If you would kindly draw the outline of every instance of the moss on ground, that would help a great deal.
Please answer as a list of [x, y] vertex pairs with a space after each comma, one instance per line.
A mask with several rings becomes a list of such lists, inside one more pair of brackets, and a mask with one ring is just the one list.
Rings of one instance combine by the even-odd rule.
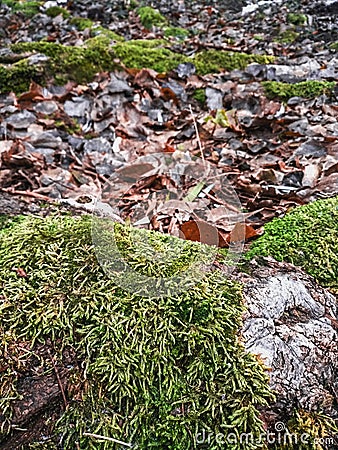
[[175, 37], [179, 39], [183, 40], [189, 36], [189, 31], [185, 29], [178, 27], [168, 27], [164, 29], [164, 33], [163, 33], [165, 37]]
[[206, 101], [206, 93], [204, 88], [198, 88], [197, 90], [196, 88], [192, 96], [193, 98], [203, 105]]
[[291, 84], [287, 83], [273, 81], [269, 81], [261, 82], [265, 90], [266, 94], [269, 98], [273, 98], [277, 97], [285, 101], [286, 101], [292, 97], [314, 98], [318, 96], [323, 94], [330, 95], [335, 87], [335, 82], [320, 81], [314, 80]]
[[290, 44], [296, 41], [296, 40], [299, 36], [299, 33], [292, 29], [288, 29], [280, 33], [278, 37], [274, 40], [277, 42], [288, 44]]
[[94, 24], [94, 22], [87, 18], [79, 17], [74, 17], [70, 20], [70, 24], [74, 25], [79, 31], [84, 31], [85, 29], [92, 28]]
[[246, 256], [249, 260], [254, 256], [271, 256], [280, 261], [286, 261], [303, 268], [322, 285], [333, 289], [338, 293], [338, 197], [329, 199], [319, 200], [307, 205], [295, 208], [282, 219], [275, 219], [266, 225], [264, 235], [253, 243], [250, 250]]
[[46, 10], [46, 15], [53, 18], [56, 17], [61, 14], [63, 17], [65, 19], [69, 17], [70, 17], [70, 13], [64, 8], [57, 6], [52, 6]]
[[21, 13], [27, 17], [27, 18], [31, 18], [32, 17], [38, 13], [41, 5], [43, 5], [43, 1], [25, 0], [20, 0], [22, 1], [14, 0], [2, 0], [2, 3], [6, 4], [9, 8], [10, 7], [13, 13]]
[[149, 30], [154, 26], [162, 27], [166, 25], [167, 25], [168, 22], [166, 18], [157, 10], [153, 8], [148, 6], [143, 6], [145, 7], [140, 7], [137, 11], [139, 17], [141, 22], [144, 27], [145, 28]]
[[[67, 391], [70, 405], [55, 427], [53, 438], [43, 444], [52, 448], [54, 438], [64, 448], [76, 448], [97, 449], [117, 448], [111, 443], [94, 440], [83, 433], [90, 432], [137, 444], [140, 449], [164, 449], [187, 450], [196, 448], [196, 434], [204, 429], [213, 433], [207, 449], [222, 449], [224, 444], [215, 443], [216, 433], [243, 432], [261, 433], [262, 427], [256, 407], [271, 400], [265, 373], [256, 358], [246, 353], [237, 335], [243, 310], [240, 286], [227, 280], [219, 271], [209, 272], [187, 291], [165, 297], [149, 298], [123, 291], [113, 280], [107, 277], [97, 262], [91, 238], [91, 219], [87, 217], [52, 216], [46, 219], [24, 217], [17, 222], [5, 222], [6, 227], [0, 233], [0, 280], [2, 296], [0, 303], [0, 342], [7, 344], [0, 358], [0, 364], [5, 370], [0, 383], [4, 430], [10, 431], [12, 399], [18, 397], [17, 386], [23, 374], [29, 373], [27, 350], [21, 362], [21, 371], [16, 371], [19, 359], [16, 354], [25, 342], [25, 349], [34, 353], [39, 345], [51, 342], [60, 359], [58, 365], [62, 365], [62, 349], [72, 349], [83, 370], [70, 376]], [[145, 272], [168, 276], [168, 272], [187, 265], [187, 254], [191, 258], [200, 253], [202, 245], [143, 230], [134, 230], [121, 225], [115, 225], [115, 239], [130, 264], [136, 269], [135, 252], [148, 256], [150, 246], [157, 251], [177, 250], [184, 256], [173, 269], [153, 264], [152, 258], [140, 268]], [[238, 447], [231, 444], [232, 450], [247, 448], [239, 443]], [[190, 276], [193, 282], [195, 275], [193, 270]], [[40, 360], [39, 367], [47, 363]]]
[[[115, 59], [119, 59], [125, 66], [138, 69], [149, 68], [161, 72], [167, 72], [176, 68], [180, 63], [191, 62], [196, 65], [197, 73], [202, 75], [223, 70], [243, 69], [250, 63], [255, 62], [264, 64], [271, 62], [275, 59], [270, 56], [211, 50], [198, 53], [191, 57], [173, 52], [170, 48], [170, 43], [165, 40], [134, 40], [123, 42], [122, 38], [115, 33], [100, 26], [92, 26], [91, 30], [92, 38], [88, 39], [82, 47], [65, 46], [61, 44], [45, 41], [17, 43], [11, 46], [12, 50], [17, 53], [34, 52], [42, 53], [50, 58], [48, 62], [42, 64], [40, 81], [53, 78], [56, 83], [61, 84], [71, 80], [81, 83], [91, 81], [96, 73], [102, 71], [111, 71], [118, 67]], [[36, 68], [30, 67], [24, 59], [21, 62], [11, 66], [1, 66], [0, 89], [3, 92], [13, 91], [19, 93], [27, 89], [32, 78], [36, 81]], [[25, 66], [26, 76], [20, 77]]]
[[192, 59], [192, 61], [195, 65], [198, 73], [203, 75], [209, 73], [216, 73], [224, 69], [228, 70], [228, 71], [236, 69], [244, 69], [247, 65], [252, 63], [267, 64], [274, 61], [274, 57], [265, 55], [249, 54], [236, 52], [212, 50], [208, 50], [196, 54]]
[[298, 13], [289, 13], [287, 16], [287, 22], [289, 23], [297, 26], [306, 24], [307, 20], [307, 19], [306, 15]]

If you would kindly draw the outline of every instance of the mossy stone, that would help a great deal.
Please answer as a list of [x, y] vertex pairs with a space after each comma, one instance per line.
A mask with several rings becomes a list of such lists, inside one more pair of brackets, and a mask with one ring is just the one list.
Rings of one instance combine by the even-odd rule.
[[57, 6], [52, 6], [46, 10], [46, 14], [50, 17], [54, 18], [61, 14], [63, 17], [65, 19], [69, 17], [70, 17], [70, 13], [64, 8]]
[[265, 225], [265, 233], [253, 243], [246, 257], [250, 259], [255, 256], [271, 256], [280, 261], [286, 261], [303, 268], [322, 285], [333, 289], [338, 293], [338, 197], [320, 200], [295, 208], [283, 218], [274, 219], [271, 223]]
[[[249, 432], [258, 437], [263, 430], [257, 407], [267, 404], [272, 398], [266, 374], [256, 358], [245, 351], [237, 334], [244, 309], [240, 286], [228, 280], [218, 270], [209, 272], [187, 291], [155, 298], [148, 298], [122, 290], [113, 280], [107, 277], [97, 262], [91, 238], [91, 217], [52, 216], [44, 219], [28, 217], [0, 231], [0, 282], [3, 299], [0, 310], [0, 341], [15, 340], [15, 335], [29, 344], [51, 342], [61, 358], [61, 348], [73, 351], [83, 370], [70, 377], [68, 389], [69, 406], [57, 424], [49, 444], [61, 438], [63, 448], [75, 448], [77, 442], [82, 449], [104, 449], [108, 446], [83, 434], [90, 432], [136, 444], [141, 449], [166, 449], [184, 450], [196, 448], [196, 433], [212, 431], [208, 449], [222, 449], [224, 445], [216, 442], [217, 432], [227, 434], [229, 429], [237, 434]], [[202, 244], [184, 241], [157, 233], [116, 225], [115, 238], [133, 259], [132, 245], [138, 254], [147, 253], [150, 246], [158, 250], [172, 244], [185, 249], [185, 255], [193, 254]], [[6, 393], [1, 400], [7, 418], [10, 424], [11, 399], [18, 397], [16, 375], [11, 371], [5, 376], [8, 389], [0, 381], [0, 391]], [[13, 267], [22, 269], [27, 275], [21, 277]], [[243, 449], [242, 443], [232, 449]], [[160, 266], [158, 276], [165, 273]]]

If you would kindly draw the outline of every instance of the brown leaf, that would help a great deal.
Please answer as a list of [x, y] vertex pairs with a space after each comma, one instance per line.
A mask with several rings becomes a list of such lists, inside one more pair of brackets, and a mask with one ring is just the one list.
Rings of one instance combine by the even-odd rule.
[[223, 237], [219, 231], [216, 227], [211, 225], [204, 221], [200, 220], [196, 221], [195, 220], [191, 220], [180, 225], [180, 230], [183, 234], [185, 239], [199, 242], [210, 245], [214, 245], [220, 247], [228, 246]]

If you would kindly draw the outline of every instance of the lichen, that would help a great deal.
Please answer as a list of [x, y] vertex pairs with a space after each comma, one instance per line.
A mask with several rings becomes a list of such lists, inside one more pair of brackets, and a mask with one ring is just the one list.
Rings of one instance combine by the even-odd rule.
[[53, 18], [56, 17], [61, 14], [63, 17], [65, 19], [69, 17], [70, 17], [70, 13], [64, 8], [57, 6], [52, 6], [46, 10], [46, 15]]
[[254, 256], [271, 256], [280, 261], [286, 261], [303, 268], [322, 285], [338, 290], [338, 262], [337, 258], [338, 250], [338, 197], [329, 199], [319, 200], [307, 205], [297, 207], [281, 219], [276, 219], [265, 225], [265, 234], [253, 243], [246, 257], [250, 259]]
[[[58, 367], [69, 363], [62, 361], [62, 349], [68, 348], [68, 354], [74, 354], [82, 370], [68, 378], [67, 391], [69, 405], [54, 429], [54, 435], [47, 441], [53, 449], [57, 443], [65, 448], [105, 449], [106, 445], [83, 434], [94, 433], [132, 443], [141, 449], [170, 449], [181, 450], [195, 448], [197, 433], [212, 431], [208, 449], [222, 449], [224, 444], [215, 443], [217, 433], [251, 433], [257, 437], [263, 431], [257, 408], [272, 399], [264, 370], [256, 358], [246, 353], [237, 335], [244, 309], [240, 286], [217, 271], [205, 273], [204, 278], [195, 282], [188, 291], [150, 298], [123, 291], [112, 278], [107, 277], [97, 262], [91, 238], [91, 217], [52, 216], [44, 219], [27, 217], [0, 231], [0, 284], [4, 301], [0, 310], [0, 341], [15, 341], [15, 336], [29, 344], [33, 353], [41, 345], [51, 344], [59, 356]], [[185, 267], [189, 259], [199, 252], [203, 245], [143, 230], [136, 230], [127, 226], [115, 225], [115, 238], [128, 261], [137, 268], [136, 255], [149, 255], [149, 248], [174, 251]], [[27, 356], [19, 372], [9, 374], [10, 383], [2, 377], [0, 388], [7, 426], [10, 432], [12, 399], [17, 397], [16, 389], [27, 370]], [[168, 277], [168, 268], [156, 266], [151, 259], [140, 270]], [[0, 355], [0, 366], [8, 367], [7, 360], [11, 361], [11, 347], [7, 346], [7, 352]], [[246, 448], [239, 442], [232, 450]], [[193, 281], [196, 274], [192, 271], [188, 276]], [[180, 262], [174, 267], [177, 272]]]
[[331, 82], [314, 80], [311, 80], [292, 84], [273, 81], [268, 81], [262, 82], [266, 94], [269, 98], [273, 98], [277, 97], [285, 101], [292, 97], [314, 98], [318, 96], [323, 94], [330, 95], [335, 87], [335, 83]]
[[144, 7], [140, 7], [137, 11], [139, 17], [141, 22], [144, 27], [145, 28], [149, 30], [150, 29], [154, 26], [162, 27], [166, 25], [167, 23], [167, 19], [157, 10], [151, 7], [145, 6]]

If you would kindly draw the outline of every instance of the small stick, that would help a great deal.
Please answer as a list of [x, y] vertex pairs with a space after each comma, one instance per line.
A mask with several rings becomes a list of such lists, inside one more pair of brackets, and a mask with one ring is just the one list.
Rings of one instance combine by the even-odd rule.
[[23, 191], [17, 190], [10, 188], [0, 188], [0, 191], [6, 192], [15, 195], [19, 195], [31, 197], [41, 200], [46, 201], [53, 202], [51, 201], [55, 202], [55, 199], [52, 199], [44, 195], [30, 191]]
[[122, 441], [110, 437], [106, 437], [101, 435], [90, 433], [85, 432], [84, 431], [83, 436], [93, 437], [92, 438], [100, 439], [116, 443], [127, 447], [132, 448], [132, 444], [126, 443]]
[[204, 165], [205, 165], [205, 161], [202, 144], [201, 142], [199, 133], [197, 125], [194, 114], [192, 110], [192, 108], [190, 104], [189, 103], [189, 107], [190, 111], [193, 121], [196, 134], [199, 147], [201, 153], [201, 157]]
[[65, 408], [66, 409], [67, 409], [68, 403], [66, 398], [65, 393], [61, 380], [58, 370], [55, 363], [54, 358], [51, 354], [49, 349], [48, 348], [48, 353], [52, 362], [53, 366], [57, 379], [59, 385], [63, 400]]

